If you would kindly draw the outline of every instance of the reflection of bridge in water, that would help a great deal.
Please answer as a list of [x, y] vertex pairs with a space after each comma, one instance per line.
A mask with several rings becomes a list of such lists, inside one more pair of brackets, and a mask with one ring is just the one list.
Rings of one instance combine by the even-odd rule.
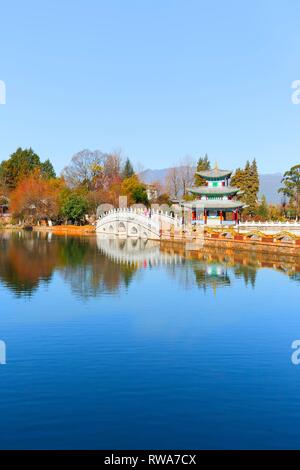
[[101, 233], [101, 236], [97, 235], [97, 245], [99, 250], [111, 260], [118, 263], [133, 264], [143, 267], [149, 266], [172, 265], [181, 264], [183, 260], [182, 256], [178, 254], [169, 254], [160, 250], [160, 243], [152, 240], [142, 239], [136, 239], [130, 238], [124, 239], [117, 237], [104, 237]]

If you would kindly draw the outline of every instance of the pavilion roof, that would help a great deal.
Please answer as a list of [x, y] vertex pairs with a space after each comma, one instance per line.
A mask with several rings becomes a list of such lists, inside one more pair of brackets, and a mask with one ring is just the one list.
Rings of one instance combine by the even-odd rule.
[[204, 178], [205, 179], [219, 179], [227, 177], [230, 177], [232, 173], [232, 170], [223, 170], [218, 168], [218, 165], [216, 161], [214, 169], [208, 170], [207, 170], [196, 172], [196, 174]]
[[239, 201], [229, 200], [213, 199], [209, 199], [207, 200], [197, 200], [191, 201], [185, 202], [187, 201], [181, 201], [181, 205], [186, 208], [191, 209], [195, 208], [198, 209], [202, 210], [207, 209], [224, 210], [229, 209], [227, 210], [241, 209], [247, 206], [243, 202]]
[[240, 192], [240, 188], [231, 186], [222, 186], [218, 187], [204, 186], [200, 186], [198, 187], [193, 187], [186, 189], [189, 190], [187, 191], [192, 193], [202, 195], [200, 194], [207, 195], [218, 195], [235, 194], [239, 192]]
[[209, 170], [196, 172], [196, 174], [204, 178], [205, 179], [218, 179], [228, 177], [232, 174], [232, 170], [222, 170], [217, 168], [213, 168], [215, 169]]

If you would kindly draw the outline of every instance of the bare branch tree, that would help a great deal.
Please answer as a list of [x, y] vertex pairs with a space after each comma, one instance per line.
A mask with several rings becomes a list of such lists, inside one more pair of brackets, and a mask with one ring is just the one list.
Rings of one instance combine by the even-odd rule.
[[193, 159], [189, 156], [187, 156], [180, 160], [180, 161], [178, 169], [180, 184], [181, 191], [184, 197], [187, 193], [187, 189], [191, 186], [193, 185], [194, 179], [195, 167], [195, 163]]
[[179, 196], [181, 187], [181, 181], [178, 167], [175, 166], [171, 168], [168, 171], [166, 178], [166, 186], [167, 190], [171, 197], [177, 198]]
[[114, 153], [107, 154], [104, 161], [104, 171], [105, 177], [109, 180], [113, 180], [116, 176], [120, 175], [122, 166], [122, 157], [121, 152], [112, 152]]
[[73, 188], [81, 186], [85, 186], [90, 190], [94, 184], [95, 179], [99, 173], [103, 168], [107, 155], [98, 150], [93, 151], [86, 149], [77, 153], [73, 156], [69, 165], [65, 167], [62, 173], [67, 185]]

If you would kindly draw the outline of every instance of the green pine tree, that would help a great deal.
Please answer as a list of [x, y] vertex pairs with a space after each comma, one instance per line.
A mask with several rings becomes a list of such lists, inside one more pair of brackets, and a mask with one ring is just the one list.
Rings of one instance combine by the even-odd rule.
[[247, 184], [246, 197], [246, 204], [248, 205], [247, 212], [253, 217], [256, 213], [257, 209], [257, 205], [259, 186], [259, 179], [258, 174], [257, 165], [254, 159], [251, 165], [248, 161], [245, 169], [246, 171]]
[[253, 180], [254, 187], [253, 188], [253, 192], [254, 190], [257, 195], [259, 191], [260, 182], [259, 184], [259, 177], [257, 165], [256, 159], [254, 159], [251, 166], [251, 173]]
[[238, 168], [235, 172], [231, 179], [231, 184], [233, 187], [237, 187], [241, 189], [242, 190], [244, 190], [245, 186], [244, 170], [243, 170], [240, 168]]
[[269, 210], [267, 202], [265, 195], [263, 195], [261, 201], [260, 205], [258, 206], [257, 213], [262, 220], [267, 220], [269, 217]]
[[200, 157], [197, 163], [197, 166], [195, 176], [195, 185], [197, 186], [201, 186], [205, 184], [205, 179], [198, 175], [197, 176], [197, 172], [210, 170], [211, 167], [209, 159], [207, 154], [206, 153], [204, 157]]
[[53, 166], [50, 160], [48, 159], [40, 165], [42, 175], [45, 179], [49, 179], [56, 178], [56, 174]]
[[254, 216], [257, 210], [257, 203], [259, 188], [259, 178], [256, 161], [255, 159], [251, 164], [247, 161], [244, 169], [238, 168], [233, 176], [231, 180], [231, 185], [234, 186], [239, 187], [243, 194], [239, 197], [241, 201], [245, 203], [247, 206], [244, 210], [244, 214]]
[[132, 177], [135, 173], [133, 167], [128, 157], [127, 159], [124, 166], [122, 174], [123, 179]]

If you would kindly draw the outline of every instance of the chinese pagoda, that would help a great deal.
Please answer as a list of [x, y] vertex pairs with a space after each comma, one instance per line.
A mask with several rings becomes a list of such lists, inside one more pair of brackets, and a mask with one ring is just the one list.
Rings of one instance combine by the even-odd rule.
[[230, 186], [229, 182], [232, 172], [229, 170], [220, 170], [216, 162], [215, 167], [211, 170], [197, 172], [196, 174], [205, 180], [205, 185], [202, 186], [189, 188], [188, 192], [195, 196], [195, 199], [191, 201], [181, 201], [181, 205], [191, 213], [191, 217], [192, 223], [198, 223], [208, 225], [234, 225], [238, 223], [239, 219], [239, 213], [246, 205], [235, 198], [244, 193], [237, 187]]

